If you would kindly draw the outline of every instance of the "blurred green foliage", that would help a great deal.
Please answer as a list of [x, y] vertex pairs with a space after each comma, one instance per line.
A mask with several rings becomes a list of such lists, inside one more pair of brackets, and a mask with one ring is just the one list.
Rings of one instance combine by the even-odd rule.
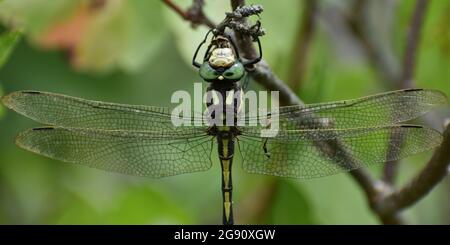
[[[20, 37], [21, 33], [22, 32], [16, 31], [6, 31], [8, 32], [1, 33], [0, 36], [0, 70], [6, 62], [13, 50]], [[1, 106], [0, 109], [0, 118], [5, 110]], [[0, 95], [2, 95], [2, 91], [0, 86]]]
[[10, 31], [4, 33], [0, 35], [0, 68], [4, 65], [9, 56], [13, 50], [15, 46], [18, 41], [21, 34], [19, 31]]
[[[82, 41], [77, 51], [80, 55], [79, 59], [83, 69], [98, 71], [119, 68], [129, 71], [135, 71], [142, 68], [145, 63], [158, 49], [165, 38], [168, 31], [164, 23], [160, 21], [162, 17], [160, 10], [163, 6], [157, 1], [136, 0], [138, 1], [115, 1], [114, 4], [108, 4], [106, 8], [95, 19], [86, 32], [86, 39]], [[151, 10], [152, 14], [147, 13]]]
[[[59, 33], [63, 36], [65, 31], [81, 32], [83, 35], [72, 51], [75, 57], [74, 62], [78, 69], [97, 72], [106, 72], [116, 68], [131, 71], [140, 69], [143, 65], [157, 50], [166, 36], [167, 30], [162, 19], [161, 11], [162, 7], [158, 1], [149, 1], [143, 0], [129, 1], [113, 0], [103, 6], [97, 6], [90, 1], [79, 1], [67, 0], [49, 1], [5, 0], [2, 4], [0, 10], [0, 18], [5, 22], [23, 27], [27, 32], [29, 38], [37, 43], [50, 42], [45, 37]], [[102, 8], [100, 12], [97, 8]]]
[[[201, 81], [189, 62], [195, 48], [202, 39], [207, 29], [203, 27], [193, 28], [159, 1], [136, 1], [110, 0], [108, 4], [80, 14], [80, 8], [89, 8], [88, 1], [3, 0], [0, 4], [0, 19], [5, 26], [23, 29], [25, 36], [0, 72], [0, 85], [4, 92], [26, 89], [56, 92], [89, 99], [135, 104], [170, 106], [170, 95], [177, 90], [193, 91], [192, 83]], [[216, 160], [209, 171], [156, 180], [119, 175], [58, 162], [21, 150], [13, 144], [14, 134], [38, 124], [12, 112], [7, 112], [0, 119], [0, 224], [107, 224], [111, 223], [142, 224], [217, 224], [221, 222], [220, 166]], [[234, 170], [236, 223], [317, 224], [375, 224], [379, 221], [368, 209], [364, 194], [351, 178], [344, 174], [307, 181], [276, 178], [275, 194], [267, 200], [261, 197], [274, 181], [271, 177], [247, 174], [242, 170], [238, 156]], [[342, 52], [321, 19], [311, 47], [307, 77], [299, 94], [307, 103], [359, 97], [386, 90], [380, 79], [380, 75], [356, 48]], [[432, 1], [427, 12], [415, 75], [417, 87], [440, 89], [450, 95], [450, 54], [449, 1]], [[266, 7], [261, 20], [267, 33], [262, 39], [265, 58], [279, 77], [287, 79], [293, 58], [292, 54], [303, 6], [301, 1], [279, 1], [262, 0], [246, 2], [262, 4]], [[406, 212], [407, 219], [413, 223], [437, 224], [450, 223], [450, 181], [447, 179], [422, 201]], [[405, 44], [406, 32], [415, 1], [400, 1], [395, 3], [393, 40], [395, 56], [401, 57]], [[78, 18], [87, 18], [87, 24], [75, 26], [84, 34], [71, 42], [48, 42], [49, 33], [61, 33], [57, 23], [65, 23], [64, 28]], [[403, 183], [421, 169], [431, 153], [405, 159], [400, 169], [399, 184]], [[228, 1], [206, 0], [205, 13], [217, 23], [224, 18], [224, 11], [230, 11]], [[320, 8], [345, 8], [346, 1], [321, 1]], [[266, 210], [255, 217], [250, 214], [264, 206]], [[182, 7], [188, 7], [191, 1], [177, 1]], [[369, 169], [378, 176], [382, 166]], [[260, 89], [257, 84], [251, 83], [251, 89]]]

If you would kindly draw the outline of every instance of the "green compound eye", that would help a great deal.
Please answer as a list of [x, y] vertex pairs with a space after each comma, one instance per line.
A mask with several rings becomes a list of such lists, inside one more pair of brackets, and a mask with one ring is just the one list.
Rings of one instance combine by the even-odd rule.
[[205, 62], [200, 66], [199, 73], [202, 78], [206, 80], [216, 79], [218, 78], [220, 74], [207, 63], [209, 62]]
[[224, 72], [224, 77], [231, 80], [239, 80], [244, 74], [245, 70], [242, 64], [238, 62], [236, 63]]

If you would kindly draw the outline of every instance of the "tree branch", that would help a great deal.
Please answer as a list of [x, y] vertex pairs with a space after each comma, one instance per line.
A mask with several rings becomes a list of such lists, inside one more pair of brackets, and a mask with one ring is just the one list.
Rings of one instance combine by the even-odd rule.
[[[366, 52], [369, 62], [375, 67], [383, 81], [386, 88], [391, 89], [395, 89], [399, 78], [399, 71], [397, 67], [399, 66], [394, 54], [382, 48], [374, 39], [377, 35], [369, 35], [368, 30], [373, 30], [374, 28], [368, 24], [368, 20], [365, 15], [368, 2], [367, 0], [359, 0], [354, 2], [349, 16], [343, 16], [346, 23], [353, 35], [359, 42]], [[335, 9], [330, 11], [336, 11]]]
[[[270, 90], [279, 91], [280, 103], [282, 105], [302, 105], [304, 104], [292, 90], [280, 79], [274, 74], [265, 60], [261, 60], [249, 74], [260, 84]], [[374, 203], [380, 194], [377, 188], [379, 185], [365, 169], [359, 168], [349, 173], [364, 191], [370, 203]], [[236, 34], [237, 44], [240, 51], [245, 51], [246, 57], [251, 59], [257, 56], [256, 50], [253, 46], [251, 39], [239, 39], [239, 35]], [[231, 0], [232, 9], [245, 5], [245, 1], [241, 0]], [[336, 144], [330, 145], [325, 144], [319, 145], [317, 147], [327, 153], [327, 147], [343, 147], [337, 142]], [[350, 156], [346, 156], [346, 162], [351, 165], [357, 165]], [[392, 217], [397, 223], [401, 223], [401, 221], [396, 219], [396, 217]], [[345, 152], [344, 148], [341, 152]], [[244, 18], [242, 21], [246, 21]]]
[[436, 149], [432, 157], [424, 168], [408, 183], [398, 191], [392, 193], [380, 201], [379, 205], [375, 209], [380, 215], [390, 215], [402, 210], [412, 205], [422, 198], [434, 188], [444, 177], [448, 176], [449, 172], [450, 155], [448, 151], [450, 148], [450, 123], [446, 128], [443, 134], [443, 141], [440, 147]]
[[314, 34], [315, 26], [315, 16], [317, 5], [317, 0], [306, 0], [305, 3], [304, 10], [301, 16], [300, 21], [301, 25], [298, 31], [293, 53], [294, 55], [292, 65], [290, 69], [289, 76], [288, 80], [291, 86], [293, 91], [297, 93], [299, 91], [304, 79], [305, 79], [307, 68], [307, 63], [310, 46]]
[[[428, 0], [418, 0], [413, 13], [411, 19], [406, 42], [406, 46], [403, 59], [403, 65], [401, 70], [392, 68], [391, 63], [400, 64], [400, 62], [389, 49], [382, 49], [381, 46], [374, 41], [376, 34], [370, 33], [366, 30], [373, 30], [366, 17], [367, 0], [361, 0], [354, 3], [351, 13], [346, 19], [347, 24], [354, 35], [359, 41], [366, 51], [369, 59], [383, 79], [386, 89], [401, 89], [414, 87], [412, 81], [415, 66], [415, 62], [418, 44], [420, 39], [420, 32], [428, 2]], [[382, 179], [388, 184], [393, 185], [397, 175], [398, 161], [390, 161], [385, 164]], [[397, 150], [389, 147], [387, 155], [395, 155]]]
[[[360, 1], [356, 1], [351, 12], [352, 14], [346, 20], [355, 37], [359, 40], [367, 52], [370, 60], [377, 69], [379, 74], [385, 77], [387, 87], [396, 89], [412, 87], [412, 82], [415, 66], [415, 62], [418, 45], [420, 38], [420, 32], [428, 2], [427, 0], [418, 0], [410, 22], [410, 26], [407, 38], [402, 70], [397, 72], [389, 67], [389, 60], [385, 56], [394, 57], [394, 55], [387, 55], [368, 35], [367, 30], [371, 29], [363, 15], [367, 2], [364, 0]], [[446, 167], [441, 166], [437, 167], [433, 164], [429, 164], [412, 182], [404, 187], [401, 191], [393, 192], [391, 187], [395, 177], [398, 164], [391, 162], [385, 165], [383, 180], [369, 184], [369, 192], [372, 188], [373, 184], [378, 184], [372, 194], [368, 196], [370, 206], [384, 224], [402, 224], [403, 222], [400, 216], [400, 211], [407, 206], [411, 205], [422, 197], [436, 185], [446, 174]], [[434, 162], [435, 157], [442, 160], [445, 156], [440, 153], [435, 154], [430, 162]], [[395, 154], [395, 150], [389, 149], [387, 154]]]
[[421, 39], [421, 30], [423, 25], [425, 13], [429, 2], [428, 0], [417, 0], [414, 12], [411, 19], [408, 33], [406, 43], [407, 41], [405, 53], [403, 59], [403, 69], [400, 84], [401, 88], [408, 88], [412, 87], [412, 82], [414, 74], [418, 47]]
[[163, 0], [164, 3], [175, 12], [183, 18], [183, 19], [188, 20], [188, 16], [186, 12], [179, 6], [175, 4], [172, 0]]
[[190, 8], [185, 11], [171, 0], [162, 0], [166, 5], [179, 15], [185, 20], [188, 21], [195, 27], [199, 25], [204, 25], [210, 28], [214, 28], [216, 25], [203, 13], [204, 0], [193, 0], [193, 2]]
[[[413, 78], [415, 67], [417, 52], [420, 40], [421, 27], [423, 26], [425, 12], [428, 5], [428, 0], [417, 0], [414, 12], [411, 18], [406, 42], [406, 46], [404, 54], [403, 61], [402, 73], [399, 80], [396, 85], [397, 89], [413, 88]], [[394, 184], [395, 179], [397, 175], [397, 170], [399, 166], [398, 161], [393, 161], [388, 163], [384, 166], [383, 177], [382, 177], [384, 181], [392, 185]], [[388, 154], [396, 154], [396, 149], [388, 149]]]

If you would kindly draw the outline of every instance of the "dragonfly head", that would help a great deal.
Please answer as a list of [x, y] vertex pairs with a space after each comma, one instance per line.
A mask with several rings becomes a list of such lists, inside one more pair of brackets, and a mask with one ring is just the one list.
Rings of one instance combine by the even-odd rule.
[[227, 37], [219, 35], [214, 37], [210, 44], [208, 48], [209, 51], [205, 57], [204, 62], [201, 66], [199, 71], [202, 78], [207, 81], [231, 81], [235, 82], [241, 79], [245, 72], [245, 68], [244, 67], [237, 57], [236, 52], [233, 46]]

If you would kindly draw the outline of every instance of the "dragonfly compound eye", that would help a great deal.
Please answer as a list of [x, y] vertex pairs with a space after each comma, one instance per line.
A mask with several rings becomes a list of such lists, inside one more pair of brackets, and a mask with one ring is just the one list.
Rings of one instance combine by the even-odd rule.
[[206, 80], [210, 80], [217, 79], [220, 75], [218, 71], [210, 66], [208, 62], [206, 62], [202, 64], [199, 70], [199, 73], [202, 78]]
[[237, 80], [241, 79], [244, 74], [245, 70], [243, 66], [240, 62], [237, 62], [234, 64], [223, 73], [224, 77], [230, 80]]

